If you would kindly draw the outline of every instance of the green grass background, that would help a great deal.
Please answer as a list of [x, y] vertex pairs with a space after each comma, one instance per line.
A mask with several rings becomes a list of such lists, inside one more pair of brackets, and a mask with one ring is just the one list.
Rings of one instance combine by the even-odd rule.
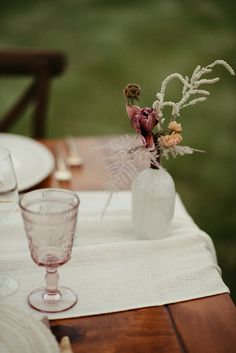
[[[226, 59], [236, 70], [236, 3], [232, 0], [201, 0], [195, 1], [171, 0], [42, 0], [13, 0], [1, 2], [0, 21], [0, 49], [21, 47], [36, 48], [61, 49], [67, 54], [69, 65], [64, 75], [54, 81], [51, 97], [48, 124], [48, 137], [61, 137], [66, 134], [83, 135], [94, 135], [132, 132], [125, 112], [122, 89], [129, 82], [138, 82], [142, 87], [142, 105], [146, 106], [152, 103], [163, 79], [172, 72], [178, 72], [189, 75], [198, 64], [204, 66], [219, 58]], [[212, 76], [221, 76], [221, 82], [209, 87], [211, 94], [207, 102], [185, 109], [181, 118], [183, 129], [184, 144], [207, 151], [207, 154], [198, 154], [167, 161], [165, 165], [174, 178], [177, 190], [181, 195], [189, 211], [199, 226], [210, 234], [215, 244], [224, 279], [231, 289], [233, 297], [236, 298], [236, 244], [235, 240], [236, 220], [236, 187], [235, 183], [236, 165], [235, 149], [236, 125], [236, 80], [220, 67], [216, 67]], [[8, 79], [0, 77], [0, 113], [6, 110], [17, 95], [27, 83], [28, 79]], [[29, 135], [29, 111], [11, 132]], [[177, 98], [180, 94], [180, 85], [172, 83], [169, 88], [169, 96]], [[169, 113], [167, 109], [166, 119]]]

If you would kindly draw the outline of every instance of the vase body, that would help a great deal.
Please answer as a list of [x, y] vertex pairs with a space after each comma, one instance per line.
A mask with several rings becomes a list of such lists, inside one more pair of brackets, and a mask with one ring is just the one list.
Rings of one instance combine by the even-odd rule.
[[139, 173], [132, 185], [132, 214], [134, 229], [137, 238], [142, 239], [159, 239], [167, 236], [169, 232], [171, 221], [174, 215], [175, 199], [175, 186], [172, 178], [168, 172], [164, 168], [156, 169], [148, 168]]

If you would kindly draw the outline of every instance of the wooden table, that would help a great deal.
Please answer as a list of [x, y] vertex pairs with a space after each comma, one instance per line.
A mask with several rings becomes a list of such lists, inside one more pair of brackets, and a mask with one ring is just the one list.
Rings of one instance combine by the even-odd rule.
[[[74, 352], [99, 353], [181, 353], [236, 353], [236, 318], [234, 305], [228, 293], [168, 305], [133, 310], [111, 314], [69, 319], [55, 320], [51, 321], [51, 329], [58, 339], [65, 335], [70, 337]], [[84, 160], [84, 166], [72, 168], [73, 177], [70, 182], [57, 182], [52, 175], [36, 187], [53, 187], [68, 188], [74, 190], [103, 190], [103, 178], [99, 161], [104, 155], [104, 150], [93, 148], [108, 138], [92, 138], [78, 138], [81, 155]], [[42, 142], [53, 151], [58, 144], [63, 145], [63, 141], [57, 140], [43, 140]]]

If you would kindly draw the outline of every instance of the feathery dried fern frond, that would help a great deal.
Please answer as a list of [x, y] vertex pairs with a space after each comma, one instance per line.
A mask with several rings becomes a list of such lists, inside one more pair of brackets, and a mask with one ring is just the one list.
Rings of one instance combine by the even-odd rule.
[[159, 165], [157, 161], [158, 157], [156, 150], [150, 151], [144, 146], [140, 137], [136, 136], [136, 137], [125, 135], [111, 140], [110, 142], [98, 147], [104, 149], [109, 149], [109, 156], [104, 158], [103, 161], [106, 162], [106, 166], [104, 167], [105, 189], [109, 191], [109, 195], [101, 215], [102, 219], [114, 193], [129, 188], [131, 183], [135, 178], [139, 171], [148, 167], [152, 164], [158, 167]]
[[140, 170], [150, 166], [152, 164], [158, 167], [159, 165], [157, 161], [158, 157], [156, 150], [150, 151], [143, 145], [142, 140], [138, 136], [134, 137], [132, 136], [127, 135], [111, 140], [108, 144], [104, 144], [101, 148], [109, 149], [109, 156], [104, 158], [104, 162], [108, 162], [104, 169], [105, 173], [105, 185], [106, 189], [113, 192], [118, 191], [125, 189], [129, 187], [131, 181], [134, 180], [137, 174]]

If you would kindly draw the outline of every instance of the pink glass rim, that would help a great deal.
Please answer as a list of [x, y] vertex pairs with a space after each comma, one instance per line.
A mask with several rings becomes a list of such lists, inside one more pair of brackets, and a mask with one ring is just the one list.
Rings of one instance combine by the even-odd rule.
[[[34, 195], [32, 194], [42, 193], [45, 191], [54, 191], [60, 193], [64, 193], [69, 194], [73, 197], [74, 197], [76, 201], [75, 205], [71, 206], [70, 210], [69, 211], [72, 211], [78, 207], [80, 203], [80, 200], [77, 194], [73, 191], [65, 189], [51, 188], [42, 188], [44, 189], [39, 189], [32, 191], [26, 193], [21, 196], [19, 201], [19, 205], [21, 209], [25, 212], [32, 214], [38, 214], [38, 212], [32, 211], [27, 208], [28, 207], [23, 205], [23, 201], [29, 196]], [[68, 210], [66, 211], [56, 212], [53, 214], [59, 214], [57, 215], [63, 214], [68, 211]]]

